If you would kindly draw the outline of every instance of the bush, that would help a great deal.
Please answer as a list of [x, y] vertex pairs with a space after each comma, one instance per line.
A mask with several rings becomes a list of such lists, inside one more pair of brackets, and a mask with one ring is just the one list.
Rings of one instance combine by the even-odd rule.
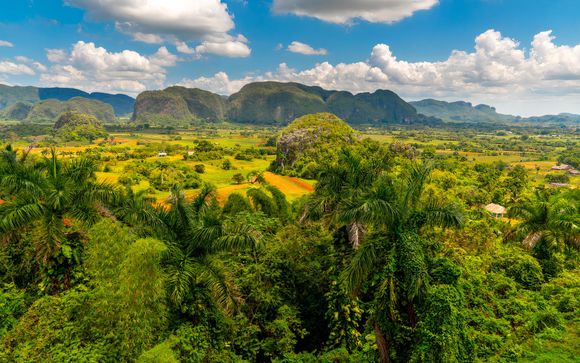
[[222, 164], [222, 166], [221, 166], [223, 170], [228, 170], [232, 169], [232, 164], [230, 160], [228, 159], [226, 159]]
[[547, 174], [545, 178], [546, 182], [553, 183], [568, 183], [570, 180], [569, 176], [565, 174]]
[[251, 205], [247, 198], [242, 195], [238, 193], [231, 193], [228, 197], [224, 206], [223, 211], [224, 214], [231, 214], [233, 215], [241, 212], [248, 211], [252, 211]]
[[20, 315], [24, 314], [26, 310], [26, 295], [23, 291], [16, 289], [14, 285], [6, 285], [2, 288], [0, 288], [0, 338], [2, 338], [17, 322]]
[[194, 166], [194, 169], [196, 173], [201, 174], [205, 173], [205, 165], [203, 164], [198, 164]]
[[240, 173], [236, 173], [238, 174], [233, 175], [232, 179], [234, 183], [239, 185], [245, 181], [245, 177]]
[[492, 263], [492, 270], [496, 271], [500, 270], [504, 271], [506, 275], [514, 279], [516, 282], [529, 289], [537, 289], [544, 280], [542, 268], [538, 261], [532, 256], [514, 251], [514, 253], [507, 254], [507, 253], [500, 256]]

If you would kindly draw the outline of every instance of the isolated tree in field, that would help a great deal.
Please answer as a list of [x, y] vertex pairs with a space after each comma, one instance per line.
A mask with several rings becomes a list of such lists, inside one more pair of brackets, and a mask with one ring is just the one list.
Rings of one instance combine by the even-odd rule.
[[195, 173], [196, 172], [200, 174], [206, 173], [205, 172], [205, 165], [203, 164], [198, 164], [194, 166]]
[[259, 183], [260, 184], [265, 184], [266, 182], [265, 176], [263, 171], [251, 171], [247, 176], [247, 180], [251, 182], [253, 184]]
[[238, 174], [233, 175], [232, 179], [235, 184], [242, 184], [245, 180], [244, 176], [240, 173], [236, 173]]
[[222, 166], [221, 166], [223, 170], [228, 170], [232, 169], [232, 164], [230, 160], [228, 159], [226, 159], [222, 164]]

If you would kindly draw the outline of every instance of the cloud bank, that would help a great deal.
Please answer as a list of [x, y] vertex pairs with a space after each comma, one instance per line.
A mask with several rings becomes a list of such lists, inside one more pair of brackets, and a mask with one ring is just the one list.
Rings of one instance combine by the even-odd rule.
[[[234, 79], [222, 71], [211, 77], [202, 77], [195, 79], [184, 79], [180, 83], [187, 86], [204, 88], [223, 94], [231, 94], [248, 82], [268, 80], [291, 81], [320, 86], [329, 89], [348, 90], [352, 92], [364, 92], [379, 89], [391, 89], [410, 100], [431, 97], [451, 100], [466, 99], [498, 105], [506, 112], [531, 113], [554, 112], [553, 107], [560, 107], [566, 99], [580, 99], [580, 46], [556, 45], [551, 30], [535, 34], [529, 52], [515, 40], [504, 36], [492, 28], [476, 37], [474, 51], [453, 50], [446, 60], [431, 62], [410, 62], [398, 58], [387, 44], [378, 44], [374, 46], [368, 59], [357, 62], [332, 64], [328, 62], [319, 63], [310, 69], [298, 70], [281, 63], [276, 71]], [[580, 113], [580, 105], [577, 110], [569, 110]]]
[[113, 20], [118, 31], [131, 35], [134, 40], [152, 44], [159, 44], [167, 42], [180, 44], [182, 49], [188, 49], [186, 42], [196, 42], [200, 48], [197, 54], [214, 54], [230, 57], [247, 57], [251, 51], [247, 44], [247, 40], [243, 36], [231, 34], [235, 27], [232, 15], [228, 11], [227, 5], [219, 0], [76, 0], [66, 0], [69, 5], [86, 9], [88, 18], [98, 21], [107, 20]]
[[75, 44], [70, 52], [60, 49], [47, 49], [47, 58], [52, 63], [48, 69], [39, 76], [42, 84], [51, 86], [76, 87], [91, 91], [123, 92], [131, 94], [135, 94], [151, 88], [159, 88], [163, 86], [166, 76], [167, 68], [176, 65], [178, 57], [170, 52], [164, 47], [159, 48], [157, 52], [149, 56], [145, 56], [130, 50], [124, 50], [120, 52], [111, 52], [102, 47], [98, 47], [93, 43], [80, 41]]
[[288, 13], [300, 16], [311, 17], [324, 21], [332, 23], [347, 24], [359, 19], [369, 22], [376, 23], [392, 23], [413, 15], [416, 11], [423, 10], [427, 10], [438, 4], [439, 0], [274, 0], [272, 9], [275, 13], [286, 14]]

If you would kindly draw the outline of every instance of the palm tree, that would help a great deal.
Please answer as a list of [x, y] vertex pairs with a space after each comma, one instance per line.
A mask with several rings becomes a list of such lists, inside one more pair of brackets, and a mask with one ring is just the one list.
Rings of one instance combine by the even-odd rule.
[[157, 236], [166, 242], [169, 248], [169, 252], [166, 259], [167, 279], [170, 299], [178, 307], [182, 306], [185, 301], [191, 299], [195, 291], [201, 289], [203, 293], [208, 293], [212, 301], [225, 312], [231, 312], [236, 308], [238, 300], [238, 294], [230, 276], [218, 257], [220, 252], [249, 248], [255, 248], [260, 236], [254, 233], [249, 227], [231, 223], [226, 223], [221, 217], [221, 210], [215, 197], [215, 188], [206, 185], [192, 201], [188, 201], [182, 191], [178, 188], [173, 188], [168, 201], [169, 207], [159, 210], [159, 218], [162, 224], [157, 230]]
[[358, 248], [366, 232], [365, 224], [373, 221], [382, 215], [388, 215], [392, 212], [387, 204], [373, 193], [372, 187], [384, 170], [383, 164], [374, 159], [365, 159], [361, 156], [347, 149], [343, 149], [340, 153], [338, 163], [325, 167], [321, 172], [313, 194], [307, 203], [305, 210], [301, 220], [310, 219], [322, 219], [328, 227], [346, 227], [349, 241], [354, 249]]
[[14, 150], [7, 148], [1, 155], [2, 161], [0, 165], [0, 190], [10, 198], [0, 206], [0, 235], [20, 231], [29, 230], [33, 232], [37, 258], [41, 264], [46, 265], [60, 250], [63, 243], [68, 240], [77, 239], [79, 231], [67, 228], [71, 221], [77, 222], [82, 226], [88, 226], [96, 222], [100, 215], [107, 212], [106, 206], [115, 199], [116, 193], [111, 185], [96, 181], [95, 174], [97, 164], [91, 159], [80, 158], [64, 162], [59, 158], [55, 149], [50, 150], [50, 157], [45, 157], [38, 163], [30, 162], [27, 151], [19, 158]]
[[578, 212], [578, 204], [572, 201], [568, 201], [562, 198], [555, 201], [551, 201], [546, 191], [537, 190], [533, 201], [517, 205], [509, 209], [508, 213], [510, 217], [520, 219], [520, 222], [506, 235], [506, 239], [518, 239], [522, 241], [523, 246], [527, 249], [532, 250], [541, 244], [545, 244], [553, 249], [568, 247], [578, 248], [580, 244], [580, 218]]
[[363, 240], [343, 275], [347, 289], [357, 295], [363, 286], [374, 285], [369, 290], [373, 313], [370, 320], [374, 328], [381, 362], [390, 362], [389, 351], [392, 340], [384, 333], [391, 331], [402, 323], [401, 317], [406, 316], [408, 325], [414, 330], [417, 323], [415, 304], [424, 296], [429, 283], [429, 275], [427, 265], [428, 252], [426, 244], [421, 235], [421, 230], [425, 227], [451, 227], [463, 225], [463, 215], [452, 205], [442, 203], [434, 198], [423, 196], [424, 185], [432, 168], [426, 164], [412, 166], [400, 183], [394, 183], [389, 177], [380, 177], [366, 193], [359, 192], [364, 199], [358, 202], [359, 208], [354, 204], [352, 209], [343, 211], [343, 218], [347, 219], [367, 220], [372, 223], [373, 233]]
[[132, 227], [146, 230], [150, 233], [157, 228], [162, 227], [158, 212], [154, 205], [155, 201], [154, 197], [149, 196], [146, 189], [135, 192], [131, 187], [127, 187], [117, 203], [113, 206], [112, 211], [117, 218]]
[[286, 195], [274, 186], [267, 183], [264, 183], [263, 187], [257, 188], [252, 188], [247, 191], [247, 194], [255, 210], [262, 212], [270, 217], [277, 217], [281, 222], [285, 222], [289, 219], [290, 207], [286, 198]]

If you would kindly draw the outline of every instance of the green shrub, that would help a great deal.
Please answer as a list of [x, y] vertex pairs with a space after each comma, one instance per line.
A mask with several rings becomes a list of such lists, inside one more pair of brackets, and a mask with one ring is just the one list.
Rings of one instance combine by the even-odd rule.
[[527, 288], [532, 289], [537, 289], [544, 280], [542, 268], [538, 261], [533, 257], [527, 254], [521, 253], [504, 254], [497, 257], [492, 264], [492, 270], [497, 271], [501, 270], [505, 272], [506, 275], [512, 278], [517, 282]]
[[196, 164], [194, 167], [195, 172], [199, 174], [201, 174], [205, 173], [205, 165], [203, 164]]

